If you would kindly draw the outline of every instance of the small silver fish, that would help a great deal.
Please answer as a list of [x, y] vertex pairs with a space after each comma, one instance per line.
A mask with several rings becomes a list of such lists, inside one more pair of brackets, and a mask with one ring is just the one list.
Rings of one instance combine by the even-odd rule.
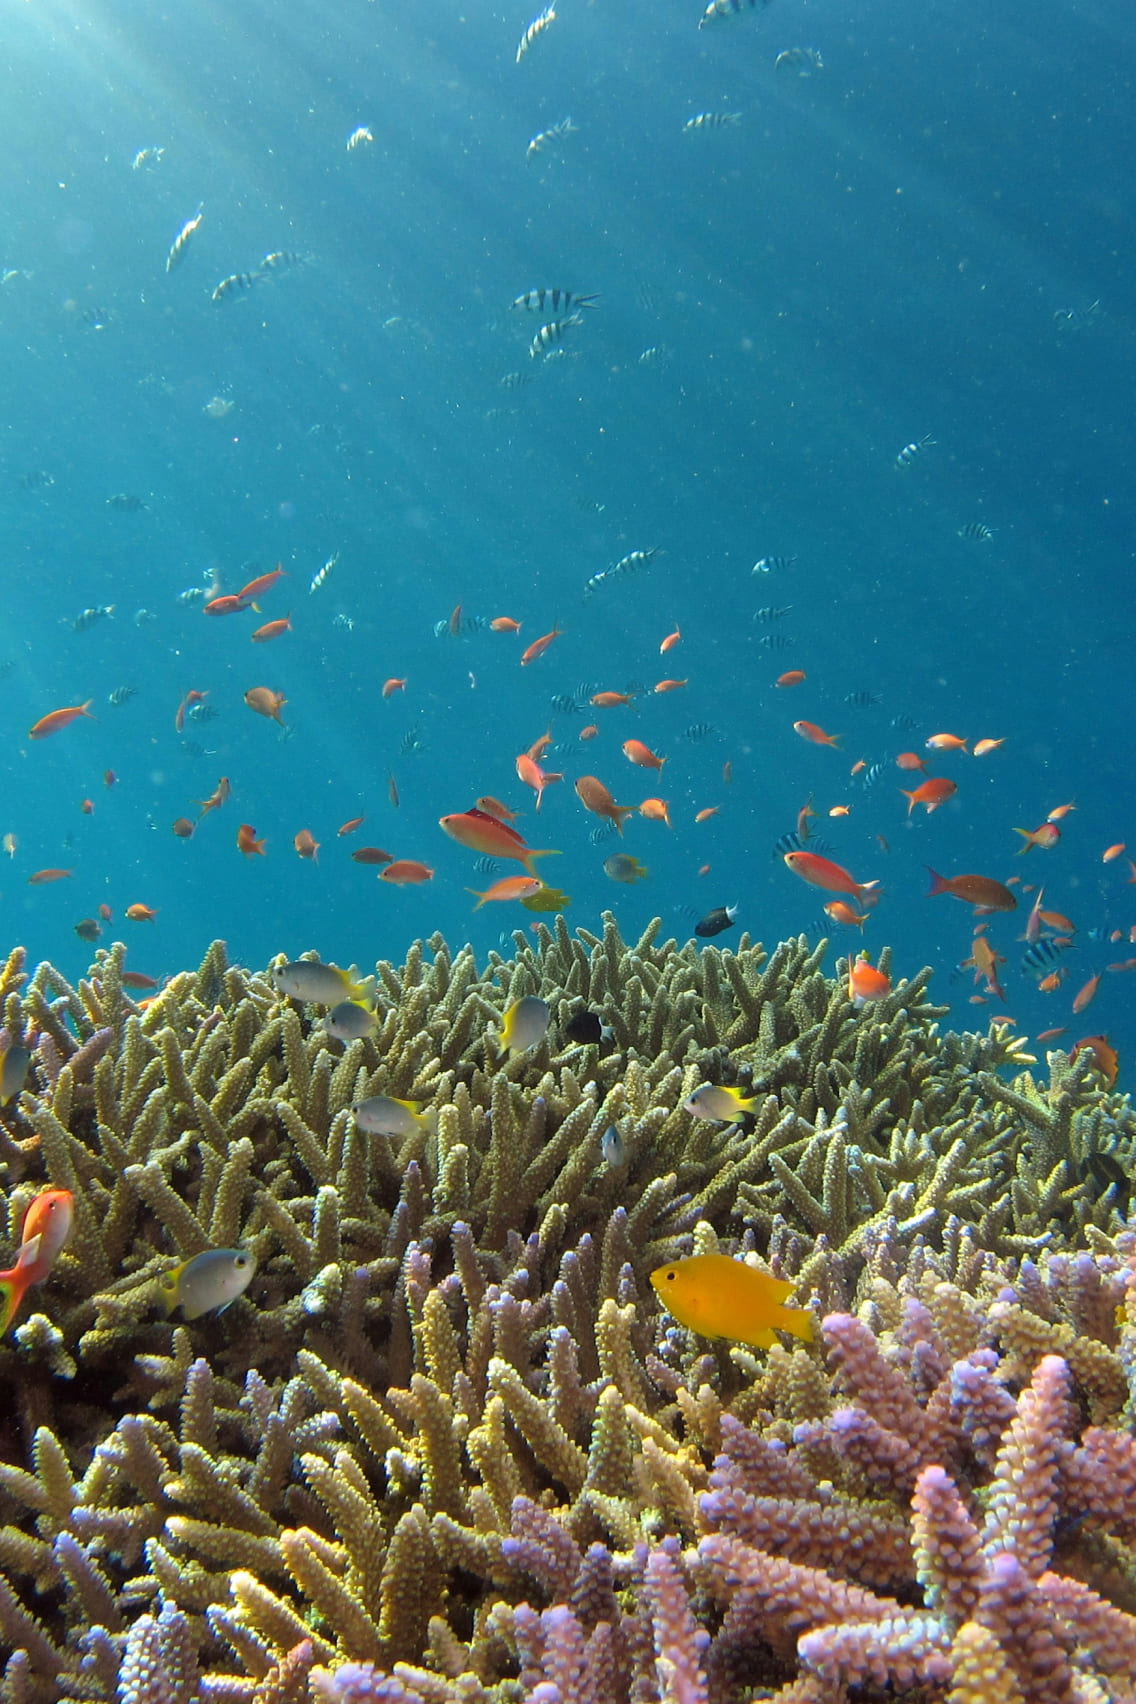
[[613, 1170], [621, 1168], [626, 1162], [626, 1148], [622, 1136], [615, 1124], [608, 1126], [601, 1140], [601, 1155], [605, 1163]]
[[21, 1045], [13, 1044], [6, 1049], [0, 1057], [0, 1105], [7, 1107], [23, 1089], [29, 1072], [33, 1056], [29, 1049]]
[[537, 38], [556, 20], [555, 6], [551, 5], [528, 25], [517, 48], [515, 63], [519, 65]]
[[167, 273], [172, 272], [182, 261], [193, 237], [203, 221], [203, 210], [199, 209], [198, 213], [185, 223], [175, 238], [167, 254], [166, 269]]
[[351, 999], [340, 1002], [327, 1013], [323, 1021], [325, 1029], [333, 1038], [346, 1043], [373, 1035], [377, 1022], [375, 1014], [366, 1006]]
[[512, 1003], [504, 1015], [500, 1028], [499, 1043], [509, 1053], [523, 1052], [539, 1044], [548, 1030], [551, 1014], [550, 1006], [537, 996], [525, 996]]
[[184, 1319], [190, 1321], [212, 1311], [222, 1312], [245, 1292], [256, 1271], [256, 1260], [249, 1250], [242, 1249], [211, 1249], [202, 1252], [164, 1274], [158, 1281], [158, 1287], [166, 1307], [167, 1317], [180, 1305]]
[[745, 1097], [740, 1090], [731, 1087], [703, 1084], [683, 1102], [683, 1109], [695, 1116], [710, 1121], [724, 1123], [740, 1122], [744, 1115], [755, 1110], [758, 1104], [758, 1097]]
[[705, 130], [723, 128], [740, 124], [743, 116], [739, 113], [724, 111], [704, 111], [696, 114], [686, 121], [682, 128], [683, 134], [689, 134]]
[[309, 586], [309, 594], [314, 593], [322, 587], [337, 565], [340, 558], [340, 552], [337, 551], [325, 561], [321, 568], [314, 575]]
[[929, 448], [935, 445], [936, 441], [932, 435], [928, 434], [905, 445], [897, 455], [895, 459], [895, 465], [897, 469], [907, 468]]
[[436, 1121], [436, 1115], [433, 1111], [423, 1114], [418, 1103], [380, 1095], [370, 1097], [354, 1105], [352, 1109], [358, 1128], [368, 1133], [391, 1138], [406, 1138], [421, 1129], [432, 1130]]
[[359, 981], [358, 966], [353, 965], [347, 970], [315, 960], [301, 960], [274, 967], [269, 974], [278, 993], [306, 1002], [335, 1007], [343, 1001], [364, 998], [373, 988], [373, 980]]

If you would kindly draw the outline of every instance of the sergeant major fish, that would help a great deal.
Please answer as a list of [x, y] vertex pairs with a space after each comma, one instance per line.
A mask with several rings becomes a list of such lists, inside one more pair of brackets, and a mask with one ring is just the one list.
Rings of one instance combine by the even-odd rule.
[[166, 270], [169, 274], [183, 261], [189, 245], [203, 220], [203, 210], [199, 209], [196, 215], [185, 222], [175, 238], [167, 254]]

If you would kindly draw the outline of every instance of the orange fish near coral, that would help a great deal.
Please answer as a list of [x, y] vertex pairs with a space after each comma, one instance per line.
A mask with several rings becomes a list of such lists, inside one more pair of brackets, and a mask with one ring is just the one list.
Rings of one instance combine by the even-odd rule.
[[73, 1199], [69, 1190], [50, 1189], [40, 1193], [31, 1202], [23, 1219], [20, 1244], [14, 1266], [0, 1273], [0, 1337], [7, 1332], [27, 1290], [48, 1277], [72, 1230]]
[[857, 927], [862, 930], [867, 918], [867, 913], [857, 913], [854, 908], [845, 901], [839, 900], [833, 900], [824, 905], [823, 910], [834, 922], [847, 927]]
[[866, 957], [862, 956], [849, 963], [847, 987], [848, 997], [857, 1008], [883, 998], [890, 992], [891, 984], [887, 975], [871, 965]]
[[722, 1254], [706, 1254], [675, 1261], [650, 1273], [650, 1282], [664, 1305], [679, 1323], [702, 1336], [724, 1338], [767, 1349], [775, 1345], [777, 1330], [786, 1331], [808, 1343], [815, 1336], [810, 1310], [783, 1305], [796, 1286]]
[[94, 700], [89, 700], [80, 705], [54, 710], [35, 723], [29, 731], [28, 738], [35, 740], [41, 739], [56, 733], [80, 718], [94, 719], [89, 712], [89, 705]]
[[1097, 994], [1101, 979], [1100, 972], [1092, 976], [1082, 987], [1075, 996], [1072, 1005], [1073, 1014], [1078, 1014], [1088, 1006]]
[[266, 687], [254, 687], [245, 692], [244, 699], [246, 705], [257, 713], [282, 725], [280, 711], [287, 701], [283, 693]]
[[575, 791], [587, 810], [614, 823], [621, 837], [623, 832], [623, 824], [627, 817], [634, 814], [635, 807], [617, 805], [607, 787], [594, 776], [582, 776], [575, 782]]
[[157, 910], [141, 902], [135, 902], [127, 907], [124, 914], [130, 921], [151, 921], [158, 915]]
[[439, 819], [439, 825], [447, 835], [468, 849], [488, 856], [514, 860], [522, 863], [531, 876], [535, 874], [530, 862], [539, 857], [553, 855], [552, 849], [534, 849], [529, 847], [515, 830], [488, 813], [475, 807], [466, 812], [450, 814]]
[[874, 892], [879, 886], [878, 880], [861, 884], [842, 866], [817, 854], [799, 850], [783, 854], [786, 866], [806, 882], [826, 890], [855, 896], [861, 904], [868, 903], [874, 904], [878, 895]]
[[485, 891], [466, 889], [479, 901], [473, 910], [479, 910], [486, 903], [497, 902], [521, 901], [540, 891], [544, 884], [536, 877], [526, 875], [501, 878]]
[[998, 965], [1006, 962], [1004, 957], [998, 954], [984, 936], [975, 936], [971, 957], [963, 961], [963, 967], [973, 967], [975, 984], [984, 978], [988, 992], [995, 994], [1001, 1000], [1005, 999], [1004, 991], [999, 985], [997, 969]]
[[1081, 1051], [1086, 1050], [1092, 1052], [1098, 1068], [1104, 1078], [1106, 1087], [1110, 1089], [1115, 1085], [1118, 1071], [1118, 1055], [1105, 1034], [1101, 1034], [1084, 1038], [1074, 1044], [1070, 1051], [1070, 1064], [1074, 1062]]
[[256, 839], [256, 830], [252, 825], [242, 824], [238, 826], [237, 845], [240, 851], [246, 856], [263, 856], [265, 841]]

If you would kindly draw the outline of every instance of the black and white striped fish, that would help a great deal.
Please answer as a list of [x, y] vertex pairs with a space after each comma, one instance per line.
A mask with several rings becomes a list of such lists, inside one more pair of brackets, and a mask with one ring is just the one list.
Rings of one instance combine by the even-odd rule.
[[594, 307], [599, 298], [599, 293], [583, 294], [557, 288], [542, 288], [531, 290], [515, 298], [511, 304], [512, 310], [540, 313], [550, 312], [555, 315], [573, 313], [583, 308]]
[[563, 319], [550, 321], [541, 326], [533, 338], [529, 350], [530, 359], [540, 359], [559, 347], [566, 331], [581, 326], [583, 322], [582, 316], [576, 312]]
[[203, 218], [203, 210], [199, 209], [196, 215], [185, 222], [175, 238], [167, 254], [166, 267], [167, 274], [172, 272], [183, 260], [194, 235], [201, 225]]
[[551, 5], [528, 25], [523, 34], [517, 49], [515, 62], [519, 65], [534, 43], [556, 18], [555, 6]]
[[739, 113], [726, 111], [703, 111], [694, 115], [685, 122], [682, 128], [683, 134], [728, 127], [740, 124], [743, 116]]

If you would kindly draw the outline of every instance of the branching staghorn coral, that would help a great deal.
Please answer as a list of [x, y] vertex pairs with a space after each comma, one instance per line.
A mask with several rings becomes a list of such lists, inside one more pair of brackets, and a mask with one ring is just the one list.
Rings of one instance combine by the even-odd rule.
[[[376, 1035], [345, 1047], [329, 1039], [316, 1011], [278, 998], [269, 979], [228, 968], [221, 946], [142, 1007], [123, 991], [121, 948], [105, 951], [76, 991], [45, 966], [25, 986], [18, 954], [7, 965], [4, 1017], [10, 1033], [38, 1037], [34, 1074], [8, 1126], [9, 1224], [46, 1180], [76, 1195], [76, 1236], [7, 1348], [17, 1397], [0, 1463], [0, 1635], [15, 1651], [0, 1700], [111, 1699], [140, 1664], [182, 1673], [157, 1630], [165, 1603], [185, 1617], [206, 1697], [316, 1697], [352, 1661], [368, 1684], [435, 1704], [560, 1684], [569, 1660], [602, 1704], [670, 1685], [732, 1699], [697, 1590], [699, 1545], [721, 1535], [757, 1549], [752, 1510], [744, 1533], [710, 1531], [702, 1502], [734, 1421], [792, 1446], [807, 1561], [866, 1594], [919, 1590], [907, 1557], [918, 1472], [938, 1464], [980, 1495], [1017, 1398], [1045, 1355], [1062, 1357], [1101, 1438], [1081, 1447], [1106, 1486], [1129, 1471], [1118, 1445], [1134, 1359], [1115, 1328], [1121, 1272], [1106, 1198], [1089, 1212], [1034, 1184], [1035, 1127], [1006, 1096], [982, 1095], [975, 1077], [1024, 1062], [1012, 1037], [940, 1036], [920, 978], [858, 1013], [803, 939], [773, 952], [656, 945], [657, 924], [629, 949], [608, 920], [601, 936], [546, 930], [479, 974], [467, 948], [452, 958], [439, 937], [380, 972]], [[754, 1354], [699, 1342], [657, 1314], [645, 1278], [657, 1263], [742, 1239], [827, 1310], [855, 1309], [910, 1380], [917, 1408], [934, 1400], [943, 1356], [966, 1364], [965, 1439], [945, 1465], [913, 1457], [913, 1425], [888, 1428], [868, 1403], [856, 1424], [832, 1425], [835, 1398], [818, 1350]], [[255, 1283], [226, 1313], [183, 1324], [162, 1319], [156, 1279], [180, 1258], [239, 1243], [256, 1254]], [[1127, 1105], [1102, 1091], [1077, 1061], [1072, 1088], [1081, 1147], [1131, 1142]], [[537, 992], [554, 1008], [550, 1034], [532, 1052], [502, 1060], [487, 1034], [513, 998]], [[735, 1082], [763, 1097], [746, 1129], [694, 1120], [681, 1103], [700, 1081]], [[350, 1106], [371, 1093], [420, 1100], [434, 1117], [398, 1141], [360, 1132]], [[1089, 1494], [1087, 1464], [1078, 1483], [1102, 1591], [1128, 1569], [1127, 1544]], [[562, 1024], [585, 1005], [615, 1032], [602, 1047], [568, 1044]], [[1005, 1261], [1084, 1223], [1093, 1253]], [[627, 1161], [608, 1167], [600, 1141], [618, 1124]], [[908, 1318], [916, 1301], [934, 1321], [931, 1347]], [[794, 1655], [781, 1636], [769, 1659], [775, 1680]], [[818, 1473], [839, 1488], [831, 1507], [817, 1503]]]

